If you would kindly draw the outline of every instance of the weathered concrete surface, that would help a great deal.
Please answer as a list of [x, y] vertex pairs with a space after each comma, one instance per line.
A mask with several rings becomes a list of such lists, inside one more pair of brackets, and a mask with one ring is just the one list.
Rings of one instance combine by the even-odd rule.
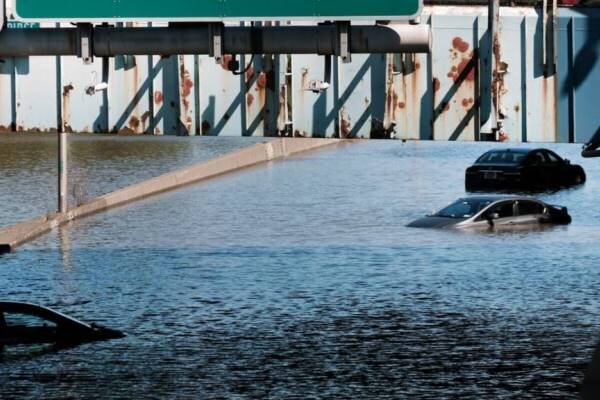
[[307, 138], [279, 138], [244, 148], [211, 160], [194, 165], [135, 184], [94, 199], [65, 213], [52, 214], [27, 221], [0, 230], [0, 253], [10, 252], [20, 245], [33, 239], [67, 222], [157, 194], [175, 189], [204, 180], [252, 166], [271, 161], [282, 159], [295, 154], [328, 146], [350, 142], [346, 140]]
[[12, 251], [16, 247], [41, 235], [53, 228], [56, 224], [52, 215], [46, 216], [23, 222], [0, 230], [0, 254]]

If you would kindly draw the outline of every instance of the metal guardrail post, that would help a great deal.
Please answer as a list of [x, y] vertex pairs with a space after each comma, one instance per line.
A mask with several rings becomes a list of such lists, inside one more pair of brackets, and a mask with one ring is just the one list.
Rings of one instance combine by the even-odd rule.
[[58, 134], [58, 213], [66, 213], [68, 209], [68, 195], [67, 191], [68, 185], [67, 181], [68, 173], [68, 163], [67, 156], [68, 158], [67, 143], [67, 133], [61, 130]]

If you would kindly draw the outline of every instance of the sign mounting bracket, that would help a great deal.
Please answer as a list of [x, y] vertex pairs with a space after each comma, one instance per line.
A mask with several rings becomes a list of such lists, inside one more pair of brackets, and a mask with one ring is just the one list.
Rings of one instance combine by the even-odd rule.
[[93, 56], [94, 52], [93, 45], [93, 28], [92, 24], [83, 23], [81, 24], [77, 24], [77, 43], [78, 49], [77, 53], [78, 57], [82, 59], [84, 64], [88, 65], [93, 63]]

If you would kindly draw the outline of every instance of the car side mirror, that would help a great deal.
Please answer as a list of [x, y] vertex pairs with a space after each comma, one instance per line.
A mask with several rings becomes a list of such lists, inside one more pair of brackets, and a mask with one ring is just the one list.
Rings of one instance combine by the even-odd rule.
[[564, 163], [568, 165], [572, 163], [571, 162], [569, 159], [564, 159]]
[[486, 216], [487, 221], [490, 227], [494, 227], [494, 220], [496, 220], [500, 217], [498, 213], [491, 213]]
[[488, 219], [493, 220], [499, 219], [500, 217], [498, 213], [491, 213], [493, 214], [489, 214]]

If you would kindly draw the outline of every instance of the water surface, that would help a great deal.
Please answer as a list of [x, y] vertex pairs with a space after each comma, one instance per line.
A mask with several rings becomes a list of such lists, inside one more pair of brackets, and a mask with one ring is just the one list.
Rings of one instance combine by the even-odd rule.
[[[99, 322], [127, 332], [128, 338], [40, 355], [8, 351], [0, 368], [0, 397], [28, 397], [283, 398], [538, 399], [576, 399], [584, 368], [600, 335], [600, 277], [596, 244], [600, 236], [600, 212], [596, 205], [600, 195], [600, 162], [579, 159], [577, 145], [552, 145], [548, 147], [585, 166], [590, 181], [580, 188], [540, 195], [544, 200], [569, 207], [574, 224], [532, 232], [478, 234], [405, 228], [404, 224], [463, 195], [463, 170], [483, 151], [495, 145], [483, 143], [403, 143], [396, 141], [369, 141], [303, 155], [264, 167], [254, 168], [81, 220], [0, 258], [0, 297], [42, 303], [88, 321]], [[131, 155], [114, 165], [126, 180], [132, 165], [143, 165]]]
[[[68, 135], [69, 178], [68, 192], [70, 205], [82, 203], [92, 198], [196, 162], [204, 161], [233, 150], [259, 142], [262, 138], [200, 137], [151, 136], [125, 137], [110, 135], [89, 135]], [[57, 136], [48, 134], [0, 134], [0, 209], [0, 226], [8, 225], [49, 212], [55, 212], [57, 205]]]

